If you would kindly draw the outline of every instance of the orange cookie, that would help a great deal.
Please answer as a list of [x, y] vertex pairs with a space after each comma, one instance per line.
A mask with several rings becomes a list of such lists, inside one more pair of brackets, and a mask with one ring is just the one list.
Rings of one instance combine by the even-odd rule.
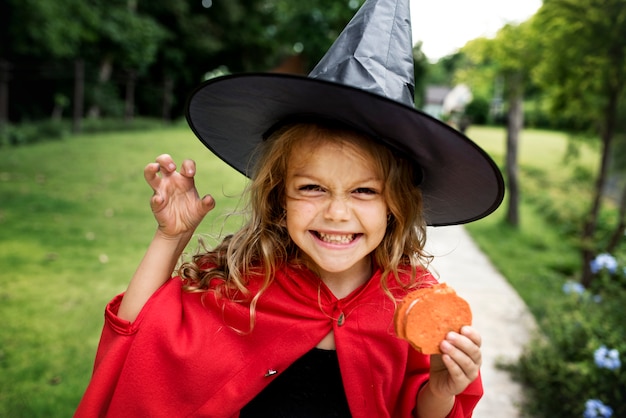
[[397, 308], [395, 316], [395, 327], [397, 336], [406, 340], [417, 350], [424, 354], [440, 354], [439, 344], [444, 340], [447, 333], [451, 331], [459, 332], [462, 326], [471, 325], [472, 317], [471, 311], [468, 303], [457, 295], [455, 291], [444, 283], [440, 283], [431, 287], [419, 289], [408, 294]]

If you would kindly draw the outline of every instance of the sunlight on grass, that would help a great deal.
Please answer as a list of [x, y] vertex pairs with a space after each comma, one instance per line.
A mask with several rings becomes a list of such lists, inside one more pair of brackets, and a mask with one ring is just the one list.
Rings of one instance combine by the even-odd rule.
[[[518, 162], [520, 166], [530, 167], [544, 171], [552, 178], [562, 179], [569, 175], [572, 168], [579, 165], [595, 173], [599, 162], [597, 152], [591, 144], [580, 144], [576, 153], [568, 159], [569, 142], [566, 134], [559, 132], [536, 130], [525, 130], [520, 133]], [[506, 153], [506, 132], [503, 128], [477, 126], [468, 128], [468, 136], [492, 156], [498, 165], [503, 167]]]

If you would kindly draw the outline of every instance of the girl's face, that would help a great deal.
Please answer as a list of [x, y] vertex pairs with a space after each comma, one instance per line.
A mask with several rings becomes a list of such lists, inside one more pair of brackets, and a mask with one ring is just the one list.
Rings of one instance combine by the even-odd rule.
[[370, 253], [380, 244], [386, 231], [388, 207], [382, 195], [384, 183], [371, 157], [361, 150], [357, 145], [324, 141], [313, 143], [302, 140], [292, 151], [288, 165], [286, 183], [286, 225], [290, 237], [316, 267], [324, 283], [340, 286], [346, 294], [371, 277]]

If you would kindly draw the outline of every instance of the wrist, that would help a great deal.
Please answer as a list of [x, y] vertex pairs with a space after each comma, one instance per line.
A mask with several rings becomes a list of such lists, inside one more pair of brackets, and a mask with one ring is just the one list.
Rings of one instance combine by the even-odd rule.
[[430, 381], [427, 381], [422, 387], [418, 393], [417, 406], [417, 418], [442, 417], [446, 417], [454, 407], [455, 397], [454, 395], [444, 394], [434, 391]]
[[159, 252], [164, 255], [167, 254], [177, 260], [183, 252], [193, 236], [193, 231], [191, 231], [174, 235], [167, 234], [157, 228], [151, 244], [152, 247], [159, 248]]
[[165, 232], [159, 227], [157, 227], [154, 238], [160, 240], [167, 242], [174, 243], [179, 243], [184, 242], [184, 246], [188, 243], [193, 235], [194, 231], [188, 231], [176, 234], [169, 234]]
[[425, 391], [429, 394], [427, 395], [430, 396], [437, 400], [437, 401], [442, 402], [447, 400], [451, 400], [454, 401], [455, 397], [454, 395], [451, 395], [447, 393], [443, 393], [434, 390], [432, 385], [430, 381], [427, 381], [423, 386], [420, 392]]

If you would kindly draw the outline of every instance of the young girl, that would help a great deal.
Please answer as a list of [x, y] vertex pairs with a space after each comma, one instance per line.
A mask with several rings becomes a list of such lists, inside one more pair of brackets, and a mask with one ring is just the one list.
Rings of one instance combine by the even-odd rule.
[[157, 231], [126, 292], [107, 305], [105, 323], [90, 384], [76, 412], [76, 417], [420, 417], [469, 417], [482, 394], [480, 334], [469, 325], [448, 334], [440, 344], [442, 355], [424, 356], [395, 335], [393, 321], [397, 302], [413, 289], [436, 283], [427, 269], [429, 258], [424, 252], [426, 225], [460, 224], [482, 218], [497, 208], [503, 197], [503, 180], [493, 161], [468, 138], [413, 108], [413, 64], [408, 0], [367, 0], [316, 68], [307, 77], [272, 74], [242, 74], [211, 79], [194, 91], [187, 104], [187, 119], [199, 139], [220, 158], [252, 179], [247, 190], [248, 218], [245, 226], [213, 249], [183, 264], [174, 279], [169, 277], [202, 219], [215, 205], [210, 195], [200, 198], [194, 185], [195, 163], [184, 160], [178, 172], [170, 156], [163, 154], [145, 168], [145, 178], [154, 191], [150, 204], [158, 225]]
[[203, 217], [215, 206], [211, 196], [199, 197], [194, 185], [195, 163], [186, 159], [178, 172], [170, 156], [163, 154], [145, 168], [145, 178], [154, 191], [150, 204], [159, 227], [125, 294], [116, 297], [106, 309], [106, 322], [97, 356], [93, 378], [76, 413], [77, 417], [267, 417], [469, 417], [482, 392], [479, 375], [481, 360], [479, 332], [469, 326], [447, 336], [440, 346], [443, 355], [424, 356], [394, 335], [393, 319], [396, 302], [412, 289], [436, 283], [426, 269], [427, 257], [423, 250], [426, 225], [421, 211], [422, 199], [413, 164], [385, 146], [356, 131], [326, 120], [283, 125], [262, 144], [264, 148], [248, 190], [250, 214], [246, 225], [215, 248], [182, 265], [176, 279], [169, 275]]

